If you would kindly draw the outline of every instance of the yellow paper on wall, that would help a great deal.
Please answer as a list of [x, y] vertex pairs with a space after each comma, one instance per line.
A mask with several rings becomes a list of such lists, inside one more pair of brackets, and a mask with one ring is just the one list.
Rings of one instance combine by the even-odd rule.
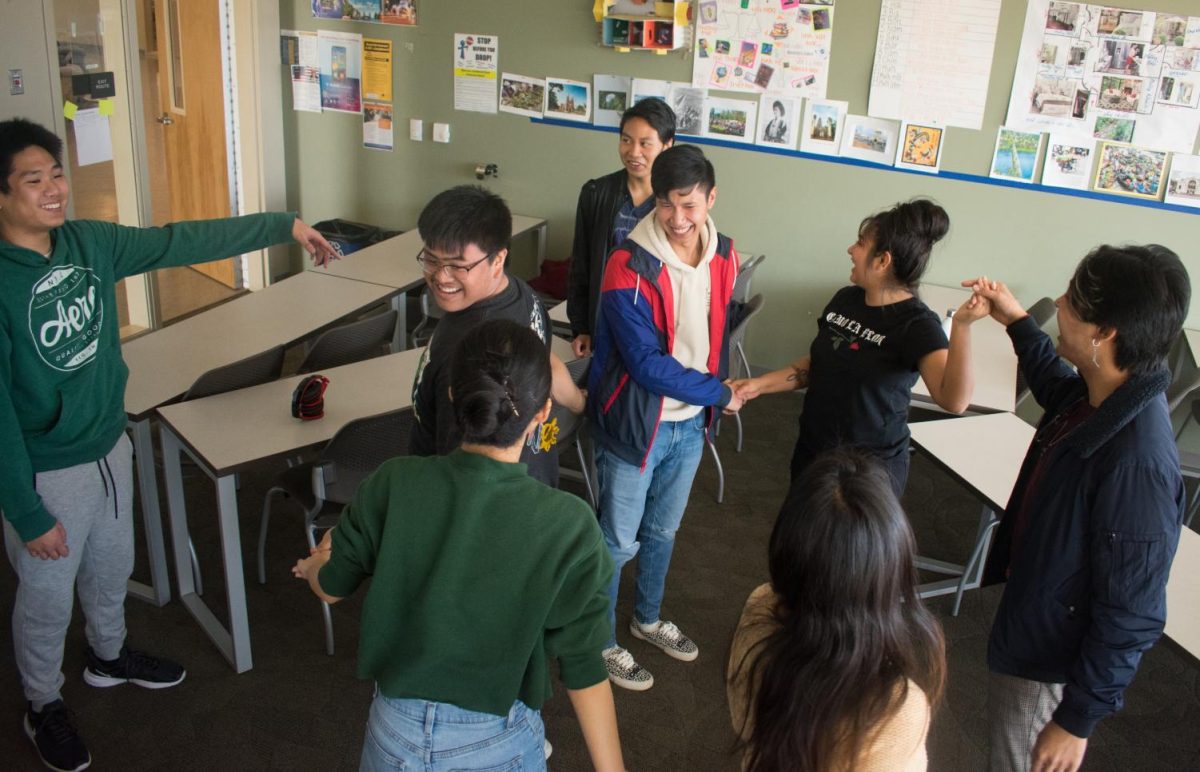
[[78, 111], [78, 106], [74, 103], [70, 101], [65, 101], [63, 108], [63, 115], [68, 120], [74, 120], [75, 116]]
[[362, 90], [364, 99], [392, 102], [392, 44], [391, 40], [371, 39], [363, 39], [362, 68], [363, 73]]

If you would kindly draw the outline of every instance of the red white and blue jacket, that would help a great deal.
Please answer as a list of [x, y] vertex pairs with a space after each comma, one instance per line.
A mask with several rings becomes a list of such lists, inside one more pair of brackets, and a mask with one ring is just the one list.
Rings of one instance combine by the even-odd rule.
[[640, 245], [629, 239], [612, 253], [605, 268], [593, 345], [593, 359], [589, 377], [588, 413], [593, 439], [628, 463], [644, 466], [661, 418], [664, 397], [707, 407], [707, 429], [712, 432], [717, 409], [729, 404], [733, 391], [723, 383], [728, 373], [728, 339], [732, 293], [738, 269], [738, 257], [729, 238], [719, 233], [716, 253], [710, 263], [709, 354], [706, 372], [688, 368], [672, 357], [675, 333], [673, 288], [665, 264]]

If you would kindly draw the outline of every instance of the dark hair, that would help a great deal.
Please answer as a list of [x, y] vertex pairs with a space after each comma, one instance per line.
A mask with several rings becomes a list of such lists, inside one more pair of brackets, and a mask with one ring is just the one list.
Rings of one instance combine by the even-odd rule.
[[945, 677], [945, 647], [941, 627], [916, 594], [915, 539], [883, 466], [868, 453], [838, 448], [818, 456], [792, 487], [778, 517], [769, 544], [770, 581], [778, 600], [770, 624], [773, 630], [735, 666], [753, 689], [746, 720], [753, 720], [753, 729], [743, 745], [747, 770], [819, 770], [853, 768], [872, 732], [898, 711], [906, 698], [909, 678], [921, 688], [933, 706], [940, 700]]
[[643, 99], [627, 109], [622, 113], [619, 129], [622, 133], [626, 123], [633, 118], [640, 118], [650, 125], [655, 131], [663, 145], [674, 140], [676, 129], [676, 116], [671, 107], [662, 99], [655, 97]]
[[715, 169], [696, 145], [674, 145], [657, 156], [651, 170], [651, 186], [656, 199], [667, 199], [672, 191], [690, 191], [697, 186], [706, 194], [716, 186]]
[[62, 165], [62, 156], [63, 142], [56, 134], [37, 123], [21, 118], [0, 121], [0, 193], [10, 194], [8, 179], [12, 172], [13, 157], [31, 146], [40, 147], [52, 156], [57, 164]]
[[473, 244], [491, 256], [508, 246], [512, 232], [512, 215], [505, 201], [498, 195], [483, 187], [475, 185], [461, 185], [439, 193], [423, 209], [418, 219], [418, 232], [425, 245], [440, 252], [459, 253], [468, 245]]
[[1098, 246], [1082, 259], [1069, 283], [1066, 296], [1072, 308], [1082, 321], [1115, 331], [1115, 362], [1118, 368], [1131, 373], [1140, 373], [1153, 369], [1162, 363], [1180, 332], [1190, 304], [1190, 278], [1177, 253], [1159, 244], [1142, 245]]
[[945, 210], [931, 199], [915, 198], [863, 219], [859, 227], [859, 234], [872, 239], [874, 253], [890, 252], [892, 257], [892, 272], [897, 282], [910, 289], [915, 289], [928, 265], [930, 252], [933, 245], [944, 237], [949, 229], [949, 219]]
[[550, 395], [551, 375], [549, 360], [545, 344], [531, 328], [508, 320], [490, 320], [474, 326], [459, 342], [451, 359], [450, 390], [456, 420], [464, 442], [507, 448], [520, 438], [537, 412], [542, 409]]
[[772, 104], [772, 109], [777, 109], [780, 113], [784, 113], [785, 111], [783, 104], [780, 100], [774, 100]]

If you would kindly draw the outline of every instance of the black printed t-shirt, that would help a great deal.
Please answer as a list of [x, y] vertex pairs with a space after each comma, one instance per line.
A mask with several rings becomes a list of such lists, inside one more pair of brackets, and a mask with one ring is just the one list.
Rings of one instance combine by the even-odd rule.
[[926, 354], [949, 347], [938, 316], [916, 297], [883, 306], [867, 306], [863, 289], [853, 286], [840, 290], [823, 311], [812, 347], [808, 388], [800, 421], [800, 441], [814, 453], [842, 444], [868, 449], [887, 459], [904, 450], [909, 437], [907, 414], [912, 388], [919, 375], [919, 362]]
[[[422, 355], [413, 384], [414, 425], [410, 436], [410, 454], [423, 456], [447, 454], [459, 446], [461, 439], [449, 397], [451, 359], [460, 340], [475, 326], [483, 322], [504, 319], [528, 326], [543, 340], [549, 356], [551, 342], [548, 316], [531, 288], [523, 280], [509, 275], [507, 287], [499, 293], [460, 311], [445, 314], [438, 322], [428, 346]], [[553, 487], [558, 485], [558, 457], [555, 433], [540, 426], [523, 449], [520, 461], [527, 464], [530, 476]]]

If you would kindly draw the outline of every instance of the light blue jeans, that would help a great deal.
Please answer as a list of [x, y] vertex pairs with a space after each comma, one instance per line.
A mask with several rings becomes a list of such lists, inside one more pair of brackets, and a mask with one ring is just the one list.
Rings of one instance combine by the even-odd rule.
[[615, 566], [610, 588], [610, 639], [606, 647], [616, 646], [615, 609], [622, 566], [640, 552], [637, 574], [635, 616], [640, 623], [649, 624], [658, 620], [676, 532], [681, 523], [697, 468], [705, 446], [705, 420], [703, 411], [695, 417], [677, 422], [661, 422], [647, 458], [644, 471], [600, 447], [595, 451], [599, 485], [599, 505], [601, 529]]
[[544, 727], [539, 711], [533, 710], [520, 701], [515, 702], [506, 717], [463, 709], [451, 704], [412, 699], [389, 698], [377, 691], [370, 710], [360, 763], [360, 772], [382, 772], [386, 770], [420, 770], [424, 772], [449, 772], [453, 770], [475, 770], [493, 772], [512, 770], [545, 770]]

